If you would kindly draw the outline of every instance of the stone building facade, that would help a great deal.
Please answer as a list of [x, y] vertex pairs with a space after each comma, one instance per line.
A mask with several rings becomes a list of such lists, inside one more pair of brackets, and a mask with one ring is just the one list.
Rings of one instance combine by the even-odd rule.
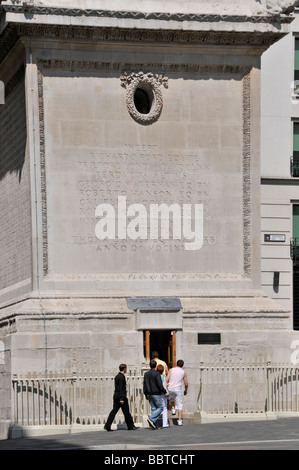
[[[290, 311], [266, 295], [261, 288], [260, 225], [260, 67], [262, 52], [289, 32], [293, 2], [246, 0], [167, 2], [157, 0], [121, 1], [78, 0], [62, 1], [2, 1], [0, 9], [0, 79], [5, 85], [5, 104], [0, 106], [0, 263], [0, 340], [1, 346], [0, 419], [4, 435], [11, 422], [11, 377], [18, 371], [41, 371], [92, 367], [99, 369], [117, 367], [121, 361], [140, 366], [147, 361], [150, 350], [159, 349], [170, 364], [177, 358], [184, 358], [190, 382], [190, 392], [186, 398], [185, 411], [191, 414], [197, 411], [199, 361], [269, 358], [289, 360], [291, 340], [297, 337], [292, 328]], [[165, 218], [161, 219], [157, 207], [163, 205]]]

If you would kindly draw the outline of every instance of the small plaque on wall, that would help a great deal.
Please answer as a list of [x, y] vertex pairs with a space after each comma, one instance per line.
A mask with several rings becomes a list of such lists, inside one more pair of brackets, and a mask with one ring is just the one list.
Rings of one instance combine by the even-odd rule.
[[206, 344], [206, 345], [210, 344], [214, 345], [217, 344], [221, 344], [221, 334], [219, 333], [198, 333], [198, 344]]
[[286, 240], [286, 235], [284, 234], [265, 234], [264, 237], [264, 241], [267, 242], [285, 242]]

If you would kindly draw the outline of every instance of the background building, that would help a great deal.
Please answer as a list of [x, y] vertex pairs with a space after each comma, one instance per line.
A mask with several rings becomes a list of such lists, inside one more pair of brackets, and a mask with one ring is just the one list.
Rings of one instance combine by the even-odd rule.
[[261, 222], [262, 232], [262, 282], [263, 290], [282, 305], [292, 311], [292, 321], [294, 330], [299, 330], [299, 310], [298, 259], [299, 227], [298, 223], [299, 209], [299, 184], [298, 159], [299, 111], [298, 80], [299, 22], [298, 9], [295, 9], [295, 19], [291, 24], [291, 33], [270, 48], [262, 56], [261, 121], [261, 160], [262, 194]]

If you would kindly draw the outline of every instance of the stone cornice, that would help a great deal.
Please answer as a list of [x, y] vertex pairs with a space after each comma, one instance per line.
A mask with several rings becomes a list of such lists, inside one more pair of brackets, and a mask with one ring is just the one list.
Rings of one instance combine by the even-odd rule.
[[34, 15], [50, 15], [54, 16], [87, 17], [110, 18], [125, 19], [165, 21], [210, 23], [221, 22], [238, 23], [242, 22], [259, 23], [289, 23], [294, 20], [291, 16], [277, 14], [253, 15], [232, 15], [179, 13], [168, 13], [154, 12], [148, 13], [144, 12], [111, 10], [87, 9], [60, 7], [51, 7], [27, 4], [15, 5], [2, 5], [3, 11], [11, 13], [20, 13]]
[[263, 33], [242, 32], [230, 31], [225, 32], [213, 31], [188, 31], [166, 30], [153, 30], [121, 28], [104, 28], [84, 26], [60, 25], [48, 25], [19, 23], [9, 23], [0, 35], [0, 63], [14, 46], [20, 38], [26, 38], [46, 40], [51, 39], [67, 41], [82, 40], [90, 41], [130, 42], [164, 44], [173, 44], [205, 46], [206, 45], [231, 47], [248, 46], [256, 49], [259, 55], [282, 36], [278, 33], [271, 32]]
[[178, 43], [222, 45], [238, 45], [267, 46], [280, 37], [281, 35], [272, 31], [262, 32], [216, 31], [212, 31], [208, 30], [204, 31], [170, 30], [165, 29], [161, 30], [134, 29], [128, 28], [93, 27], [87, 26], [26, 24], [28, 23], [10, 23], [11, 29], [20, 36], [47, 38], [76, 39], [102, 40], [117, 41], [139, 41], [169, 43]]
[[247, 16], [247, 15], [171, 13], [125, 11], [42, 6], [37, 4], [25, 3], [4, 4], [0, 2], [0, 63], [20, 37], [25, 37], [45, 39], [80, 40], [151, 43], [175, 43], [195, 45], [249, 46], [257, 48], [259, 55], [288, 31], [288, 25], [294, 17], [278, 14], [266, 14]]
[[259, 46], [269, 46], [274, 41], [278, 39], [281, 35], [272, 31], [263, 32], [218, 31], [213, 31], [209, 30], [203, 31], [175, 30], [170, 30], [166, 29], [160, 30], [156, 30], [124, 28], [80, 26], [27, 24], [24, 23], [15, 25], [20, 36], [25, 36], [45, 38], [78, 39], [87, 39], [101, 41], [122, 41], [143, 42], [168, 43], [226, 45], [231, 45], [236, 46], [240, 45]]

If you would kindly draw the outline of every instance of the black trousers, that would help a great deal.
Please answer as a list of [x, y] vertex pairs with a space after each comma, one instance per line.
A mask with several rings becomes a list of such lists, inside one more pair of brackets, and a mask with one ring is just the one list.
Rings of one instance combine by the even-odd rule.
[[110, 413], [107, 420], [105, 427], [109, 429], [110, 429], [111, 426], [116, 415], [120, 408], [122, 409], [128, 429], [132, 429], [134, 426], [133, 418], [132, 417], [129, 410], [128, 400], [129, 399], [125, 398], [123, 403], [120, 403], [119, 398], [114, 397], [113, 400], [113, 408]]

